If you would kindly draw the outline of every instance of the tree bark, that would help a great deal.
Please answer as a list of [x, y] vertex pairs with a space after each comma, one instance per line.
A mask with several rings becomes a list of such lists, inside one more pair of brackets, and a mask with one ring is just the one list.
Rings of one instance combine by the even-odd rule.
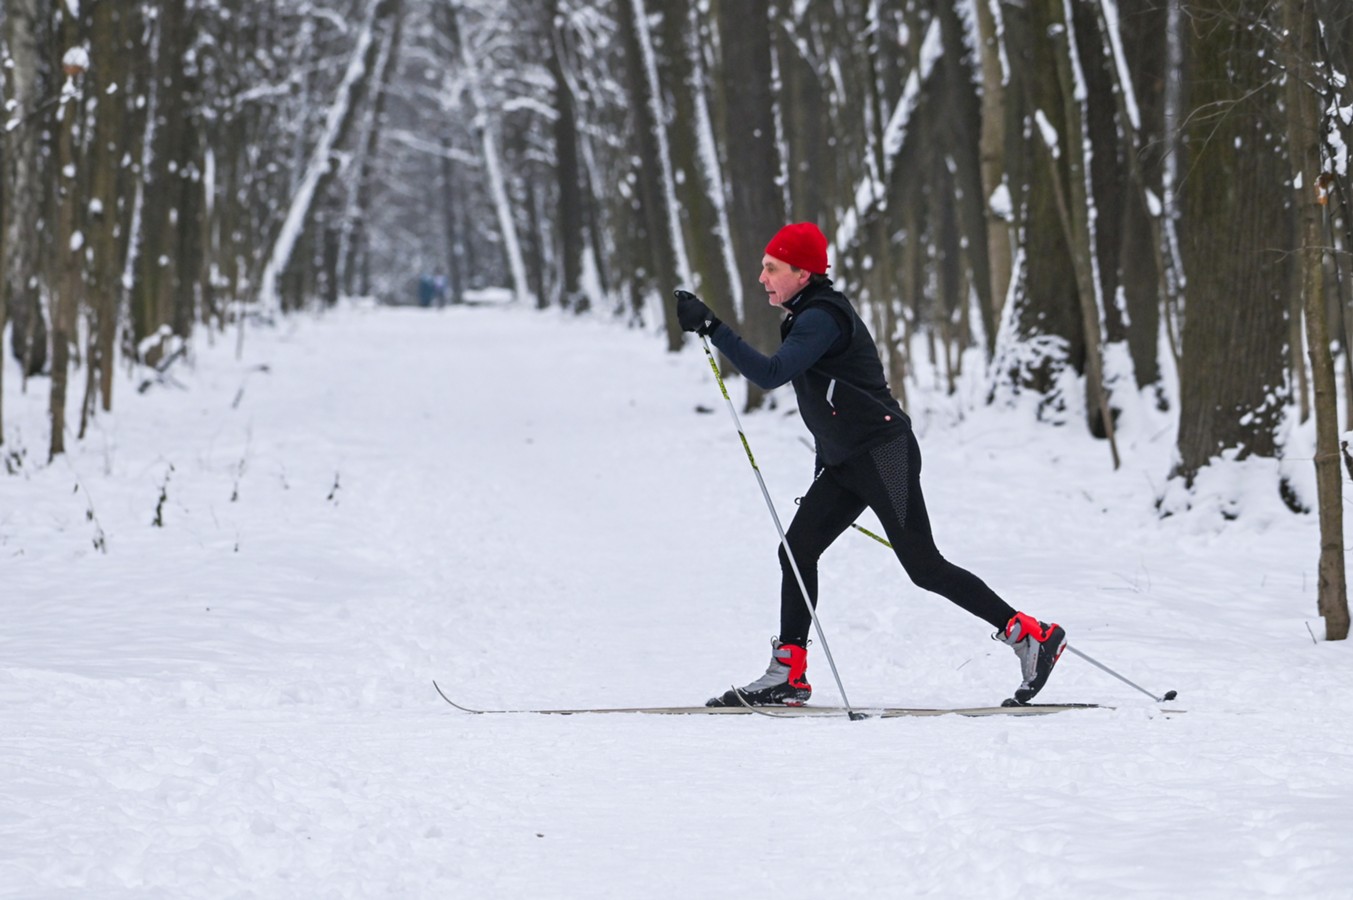
[[66, 76], [55, 118], [57, 170], [59, 174], [55, 197], [56, 225], [51, 282], [57, 287], [53, 301], [52, 360], [50, 395], [50, 433], [49, 460], [65, 452], [66, 409], [71, 346], [76, 339], [76, 319], [83, 296], [84, 250], [80, 227], [81, 176], [80, 127], [84, 109], [84, 80], [86, 59], [80, 63], [83, 23], [66, 8], [62, 8], [57, 48]]
[[[302, 236], [308, 229], [311, 210], [338, 171], [338, 161], [333, 154], [344, 143], [364, 91], [375, 78], [372, 73], [373, 63], [381, 44], [376, 35], [397, 8], [393, 0], [369, 0], [367, 12], [358, 31], [358, 40], [351, 53], [345, 75], [328, 107], [324, 130], [315, 141], [295, 191], [289, 199], [282, 223], [270, 245], [267, 262], [260, 277], [259, 300], [265, 315], [278, 310], [278, 279], [290, 266], [293, 251], [302, 243], [314, 246], [314, 236]], [[516, 251], [515, 229], [507, 228], [503, 238], [513, 259], [514, 282], [520, 297], [525, 290], [524, 276], [517, 279], [520, 259]], [[497, 149], [492, 130], [487, 127], [483, 130], [486, 153], [492, 152], [491, 179], [498, 188]], [[475, 65], [462, 28], [460, 32], [467, 70], [474, 72]], [[471, 90], [478, 100], [477, 106], [483, 110], [477, 78], [470, 78]], [[510, 226], [510, 210], [505, 224]]]
[[[743, 296], [747, 299], [742, 329], [749, 343], [768, 351], [779, 345], [779, 311], [769, 306], [758, 280], [765, 243], [786, 223], [787, 210], [783, 209], [783, 195], [776, 180], [781, 170], [781, 155], [775, 139], [774, 96], [771, 87], [771, 25], [767, 0], [719, 3], [717, 20], [722, 48], [721, 71], [726, 106], [722, 132], [728, 152], [729, 214], [734, 260], [741, 275]], [[761, 408], [766, 393], [748, 381], [746, 409]]]
[[[1285, 383], [1287, 341], [1285, 293], [1289, 288], [1293, 226], [1285, 185], [1291, 174], [1276, 135], [1282, 128], [1263, 21], [1268, 4], [1261, 0], [1194, 0], [1185, 9], [1190, 40], [1185, 80], [1192, 92], [1187, 104], [1192, 109], [1184, 133], [1181, 237], [1185, 270], [1194, 274], [1187, 285], [1187, 313], [1182, 331], [1181, 408], [1176, 475], [1191, 487], [1197, 473], [1224, 453], [1229, 460], [1276, 456], [1281, 418], [1288, 393]], [[1237, 27], [1236, 14], [1244, 15], [1243, 27]]]
[[174, 324], [181, 231], [177, 228], [184, 160], [181, 156], [188, 126], [185, 96], [184, 43], [187, 39], [185, 0], [167, 0], [155, 22], [157, 30], [150, 61], [153, 72], [147, 103], [145, 166], [141, 174], [143, 189], [138, 233], [132, 236], [138, 243], [135, 255], [135, 279], [131, 290], [130, 305], [133, 344], [141, 361], [153, 365], [161, 359], [166, 349], [163, 338], [149, 341], [162, 327]]
[[[1062, 217], [1075, 274], [1085, 352], [1084, 372], [1086, 380], [1091, 432], [1102, 433], [1108, 441], [1114, 469], [1121, 465], [1115, 433], [1115, 422], [1104, 365], [1106, 305], [1097, 231], [1097, 202], [1091, 170], [1088, 95], [1087, 81], [1080, 63], [1080, 46], [1070, 0], [1045, 0], [1049, 5], [1049, 19], [1065, 38], [1053, 40], [1064, 119], [1063, 139], [1067, 192], [1057, 194], [1070, 202]], [[1060, 179], [1062, 172], [1059, 166], [1055, 179]]]
[[585, 296], [582, 281], [587, 218], [584, 212], [579, 155], [577, 109], [574, 99], [574, 87], [565, 68], [564, 41], [559, 0], [551, 0], [550, 46], [547, 57], [556, 114], [553, 130], [555, 149], [555, 176], [558, 187], [557, 217], [561, 278], [561, 304], [564, 308], [577, 310], [591, 306], [591, 299]]
[[6, 48], [13, 64], [5, 76], [6, 98], [14, 107], [4, 118], [14, 123], [4, 136], [5, 218], [3, 224], [6, 234], [2, 276], [8, 317], [12, 323], [11, 348], [25, 378], [42, 372], [47, 364], [48, 329], [41, 298], [46, 285], [41, 248], [51, 243], [50, 221], [44, 214], [46, 199], [43, 187], [50, 182], [48, 156], [42, 148], [43, 126], [51, 111], [43, 108], [51, 91], [51, 65], [42, 52], [50, 38], [45, 7], [39, 0], [6, 0], [3, 23]]
[[698, 293], [724, 321], [736, 322], [741, 318], [744, 301], [740, 293], [741, 279], [732, 265], [728, 245], [728, 222], [722, 173], [724, 166], [714, 146], [701, 35], [704, 22], [695, 2], [668, 3], [660, 32], [672, 91], [671, 150], [676, 193], [685, 242], [690, 258], [692, 283], [688, 288]]
[[446, 242], [445, 250], [448, 272], [448, 293], [451, 304], [463, 302], [466, 287], [465, 276], [467, 269], [465, 257], [465, 238], [463, 234], [460, 192], [456, 190], [457, 168], [453, 159], [452, 146], [447, 138], [440, 164], [441, 173], [441, 209]]
[[665, 323], [669, 350], [678, 350], [683, 342], [673, 303], [669, 301], [669, 291], [680, 284], [689, 283], [690, 268], [675, 202], [675, 183], [667, 134], [666, 106], [658, 76], [658, 68], [644, 0], [625, 0], [621, 3], [628, 72], [634, 81], [634, 102], [640, 160], [637, 176], [640, 198], [648, 225], [649, 251], [654, 278]]
[[1340, 462], [1337, 391], [1324, 290], [1324, 253], [1321, 223], [1327, 196], [1321, 164], [1321, 117], [1313, 82], [1319, 84], [1317, 26], [1313, 4], [1307, 0], [1283, 0], [1285, 35], [1288, 132], [1295, 172], [1301, 185], [1294, 198], [1300, 221], [1302, 287], [1316, 422], [1316, 450], [1314, 460], [1319, 510], [1320, 542], [1317, 608], [1325, 622], [1326, 640], [1346, 640], [1350, 628], [1344, 551], [1342, 477]]
[[989, 357], [995, 350], [997, 327], [1005, 306], [1013, 271], [1013, 252], [1015, 244], [1013, 203], [1004, 162], [1009, 154], [1010, 120], [1007, 101], [1009, 81], [1015, 74], [1007, 70], [1004, 60], [1008, 52], [1004, 46], [1006, 39], [1000, 4], [991, 0], [977, 0], [974, 4], [977, 19], [981, 72], [981, 129], [978, 148], [986, 229], [986, 244], [990, 284], [988, 295], [990, 329], [986, 351]]
[[[1175, 75], [1167, 71], [1168, 12], [1162, 5], [1136, 9], [1119, 20], [1111, 20], [1100, 0], [1100, 27], [1111, 56], [1109, 68], [1114, 75], [1117, 121], [1121, 132], [1122, 158], [1127, 170], [1126, 193], [1121, 211], [1122, 236], [1118, 256], [1118, 277], [1129, 322], [1126, 336], [1139, 386], [1155, 388], [1157, 406], [1165, 409], [1166, 393], [1159, 353], [1162, 309], [1178, 276], [1170, 271], [1166, 247], [1161, 169], [1164, 153], [1161, 144], [1164, 133], [1164, 91], [1166, 80]], [[1113, 38], [1115, 26], [1122, 44]]]
[[1015, 394], [1029, 391], [1039, 396], [1038, 417], [1060, 423], [1066, 421], [1068, 399], [1063, 392], [1063, 377], [1068, 368], [1078, 368], [1084, 357], [1085, 333], [1080, 320], [1077, 281], [1061, 209], [1066, 203], [1060, 162], [1041, 134], [1044, 124], [1057, 135], [1066, 134], [1055, 50], [1047, 34], [1051, 24], [1040, 17], [1047, 11], [1040, 5], [1023, 8], [1004, 7], [1008, 51], [1020, 91], [1007, 95], [1008, 102], [1017, 102], [1024, 141], [1016, 160], [1024, 179], [1010, 182], [1022, 233], [1023, 267], [1004, 315], [994, 363], [993, 395], [1004, 392]]
[[404, 15], [403, 0], [392, 0], [392, 24], [382, 43], [361, 154], [361, 162], [352, 193], [352, 206], [347, 212], [344, 220], [341, 267], [343, 290], [349, 294], [368, 295], [370, 291], [367, 262], [369, 251], [366, 223], [370, 213], [376, 159], [385, 125], [387, 100], [392, 77], [396, 69], [402, 42]]
[[121, 263], [118, 236], [121, 205], [118, 192], [120, 164], [128, 142], [124, 129], [128, 63], [132, 56], [129, 43], [135, 11], [105, 0], [92, 6], [90, 92], [95, 102], [93, 130], [88, 163], [91, 199], [85, 231], [89, 249], [88, 301], [90, 321], [84, 398], [79, 436], [83, 437], [97, 405], [106, 412], [112, 409], [113, 372], [119, 311]]
[[[945, 49], [929, 100], [944, 113], [933, 116], [943, 127], [947, 156], [944, 175], [953, 185], [950, 203], [938, 205], [942, 223], [938, 233], [952, 236], [944, 242], [954, 259], [952, 292], [945, 298], [962, 321], [967, 321], [970, 305], [967, 287], [971, 287], [979, 313], [983, 335], [982, 349], [988, 361], [994, 348], [1000, 302], [991, 296], [993, 289], [1009, 284], [1009, 239], [1002, 229], [993, 229], [990, 206], [985, 200], [989, 196], [983, 177], [983, 106], [974, 82], [982, 74], [973, 70], [964, 42], [965, 34], [956, 10], [949, 4], [941, 4], [939, 13]], [[994, 257], [988, 245], [993, 238], [1003, 243]], [[992, 263], [1006, 267], [999, 277], [991, 272]], [[1003, 102], [998, 99], [991, 114], [1003, 109]], [[960, 264], [970, 277], [959, 271]]]

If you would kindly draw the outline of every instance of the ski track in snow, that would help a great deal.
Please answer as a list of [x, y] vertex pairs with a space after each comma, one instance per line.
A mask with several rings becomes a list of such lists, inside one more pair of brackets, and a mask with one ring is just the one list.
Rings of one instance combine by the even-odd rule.
[[[1032, 425], [1023, 411], [967, 410], [912, 387], [928, 503], [941, 549], [1022, 608], [1066, 625], [1072, 643], [1156, 692], [1179, 689], [1178, 716], [1068, 654], [1040, 699], [1117, 706], [1037, 718], [772, 721], [761, 717], [470, 716], [446, 706], [430, 686], [434, 677], [460, 702], [487, 707], [692, 704], [761, 673], [777, 621], [776, 534], [701, 353], [665, 354], [653, 335], [607, 323], [519, 309], [382, 310], [358, 306], [248, 334], [240, 361], [232, 338], [199, 343], [193, 365], [143, 395], [124, 371], [115, 406], [64, 459], [45, 464], [47, 381], [6, 375], [0, 503], [0, 897], [1090, 897], [1349, 897], [1353, 804], [1353, 651], [1345, 644], [1315, 643], [1315, 517], [1289, 515], [1267, 491], [1243, 491], [1243, 517], [1221, 530], [1200, 513], [1157, 520], [1152, 506], [1168, 466], [1170, 435], [1123, 434], [1124, 470], [1078, 428]], [[964, 706], [998, 703], [1018, 681], [1014, 656], [979, 621], [911, 586], [888, 551], [849, 532], [823, 558], [822, 623], [853, 704]], [[813, 467], [788, 393], [775, 411], [744, 416], [749, 439], [785, 523]], [[840, 700], [818, 646], [809, 668], [821, 703]], [[151, 527], [162, 489], [164, 528]]]

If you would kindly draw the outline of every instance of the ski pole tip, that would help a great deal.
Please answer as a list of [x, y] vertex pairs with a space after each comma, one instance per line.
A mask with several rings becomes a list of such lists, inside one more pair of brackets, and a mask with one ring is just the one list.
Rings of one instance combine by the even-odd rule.
[[1171, 701], [1177, 698], [1177, 691], [1173, 690], [1170, 690], [1163, 695], [1162, 700], [1165, 701]]

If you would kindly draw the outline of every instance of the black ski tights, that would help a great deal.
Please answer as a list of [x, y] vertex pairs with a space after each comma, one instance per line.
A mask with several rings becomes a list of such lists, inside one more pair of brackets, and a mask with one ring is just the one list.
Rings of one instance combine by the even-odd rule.
[[[921, 455], [915, 436], [909, 428], [904, 436], [824, 470], [805, 494], [786, 536], [815, 607], [818, 593], [818, 561], [822, 553], [853, 523], [866, 506], [873, 509], [908, 576], [920, 588], [939, 594], [1000, 630], [1016, 612], [976, 575], [944, 559], [935, 545], [920, 485]], [[812, 623], [782, 545], [779, 553], [782, 571], [781, 621], [780, 640], [804, 646]]]

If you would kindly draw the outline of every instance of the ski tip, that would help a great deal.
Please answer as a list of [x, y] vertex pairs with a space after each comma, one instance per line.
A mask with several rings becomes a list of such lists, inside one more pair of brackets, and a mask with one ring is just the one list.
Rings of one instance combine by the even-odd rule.
[[462, 706], [451, 699], [440, 687], [434, 679], [432, 682], [434, 688], [444, 701], [457, 709], [470, 713], [478, 713], [483, 711]]

